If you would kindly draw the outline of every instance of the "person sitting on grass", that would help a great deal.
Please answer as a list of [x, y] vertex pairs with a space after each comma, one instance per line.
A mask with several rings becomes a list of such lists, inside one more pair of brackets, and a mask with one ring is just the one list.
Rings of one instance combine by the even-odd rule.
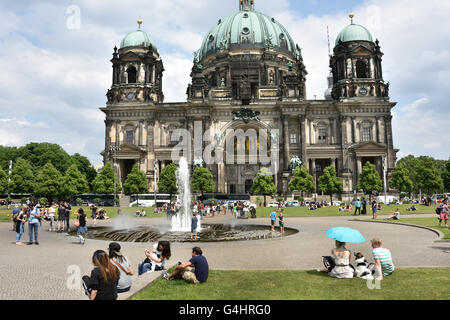
[[194, 247], [192, 250], [192, 257], [189, 261], [182, 264], [179, 261], [179, 264], [171, 274], [165, 273], [163, 274], [163, 278], [167, 280], [171, 280], [175, 278], [181, 277], [188, 282], [196, 284], [206, 282], [209, 274], [209, 266], [207, 260], [203, 255], [202, 250], [198, 247]]
[[331, 252], [332, 256], [323, 257], [324, 259], [325, 268], [321, 269], [317, 269], [318, 272], [327, 272], [329, 276], [336, 278], [353, 278], [354, 274], [354, 270], [350, 264], [351, 252], [345, 247], [346, 243], [336, 240], [336, 247]]
[[400, 213], [398, 207], [395, 212], [387, 218], [385, 219], [387, 220], [391, 220], [391, 219], [395, 220], [399, 220], [400, 218]]
[[414, 205], [413, 203], [413, 205], [405, 210], [410, 211], [417, 211], [417, 209]]
[[145, 251], [146, 259], [138, 265], [138, 274], [141, 275], [144, 273], [149, 272], [164, 270], [165, 266], [165, 261], [170, 259], [171, 255], [170, 243], [167, 241], [160, 241], [155, 245], [151, 251], [147, 249]]
[[393, 262], [391, 253], [388, 249], [382, 248], [382, 240], [378, 238], [373, 238], [371, 242], [373, 250], [372, 249], [373, 258], [375, 262], [375, 269], [377, 277], [376, 280], [381, 280], [385, 277], [393, 273], [395, 269]]

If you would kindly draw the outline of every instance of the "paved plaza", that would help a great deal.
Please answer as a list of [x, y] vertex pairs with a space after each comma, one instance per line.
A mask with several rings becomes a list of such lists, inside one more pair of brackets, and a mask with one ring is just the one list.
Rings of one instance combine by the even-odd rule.
[[[286, 217], [286, 226], [301, 230], [297, 234], [279, 239], [273, 239], [229, 242], [225, 243], [199, 243], [212, 269], [229, 270], [306, 270], [321, 267], [321, 256], [329, 254], [334, 245], [333, 240], [326, 237], [325, 232], [329, 228], [339, 226], [350, 227], [360, 230], [367, 241], [376, 236], [382, 238], [385, 247], [391, 250], [396, 267], [450, 267], [450, 242], [436, 242], [439, 238], [437, 234], [427, 229], [391, 224], [368, 223], [363, 221], [352, 221], [352, 217]], [[109, 241], [87, 240], [85, 245], [78, 244], [78, 239], [63, 233], [59, 234], [48, 232], [46, 222], [39, 231], [39, 246], [15, 246], [15, 232], [11, 231], [11, 223], [0, 223], [0, 240], [3, 244], [0, 248], [0, 299], [41, 299], [45, 300], [66, 299], [87, 299], [81, 288], [69, 289], [67, 283], [76, 278], [76, 274], [68, 273], [78, 269], [81, 275], [89, 274], [93, 267], [91, 262], [93, 251], [100, 249], [107, 250]], [[152, 247], [150, 243], [122, 243], [122, 253], [130, 259], [136, 272], [138, 262], [144, 259], [144, 249]], [[190, 256], [193, 243], [171, 243], [172, 255], [166, 266], [171, 267], [179, 261], [186, 261]], [[132, 292], [119, 295], [119, 299], [126, 299], [161, 275], [161, 272], [154, 272], [134, 279]], [[347, 249], [363, 252], [371, 262], [371, 252], [370, 241], [360, 244], [349, 244]], [[132, 219], [137, 225], [162, 225], [167, 223], [166, 219]], [[259, 218], [251, 220], [239, 220], [239, 223], [269, 225], [269, 218]], [[229, 221], [230, 215], [225, 217], [207, 218], [203, 221], [209, 223], [219, 223]], [[101, 221], [98, 225], [114, 224], [114, 221]], [[21, 240], [28, 241], [28, 227]]]

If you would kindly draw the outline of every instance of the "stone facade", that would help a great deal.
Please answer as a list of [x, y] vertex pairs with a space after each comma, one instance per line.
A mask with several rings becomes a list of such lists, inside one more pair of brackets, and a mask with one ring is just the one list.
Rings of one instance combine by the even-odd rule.
[[[165, 165], [172, 162], [171, 154], [176, 142], [171, 140], [171, 133], [179, 127], [190, 131], [194, 140], [195, 130], [203, 132], [207, 129], [213, 130], [211, 140], [225, 137], [228, 129], [263, 129], [268, 130], [277, 129], [279, 133], [279, 159], [280, 167], [274, 177], [280, 194], [289, 194], [288, 183], [292, 176], [291, 159], [297, 156], [317, 180], [326, 166], [333, 165], [343, 180], [344, 194], [352, 195], [364, 164], [368, 161], [373, 162], [382, 175], [382, 157], [387, 156], [388, 178], [395, 166], [397, 150], [393, 146], [391, 109], [396, 105], [389, 100], [389, 84], [384, 83], [381, 66], [382, 53], [377, 42], [354, 41], [337, 44], [330, 59], [333, 81], [330, 100], [306, 100], [306, 72], [299, 46], [290, 51], [282, 47], [282, 40], [278, 46], [266, 41], [266, 45], [249, 48], [248, 42], [241, 47], [224, 42], [215, 50], [209, 50], [207, 55], [195, 55], [191, 76], [192, 81], [187, 90], [187, 102], [177, 103], [164, 103], [162, 88], [163, 65], [158, 53], [150, 47], [128, 47], [114, 50], [112, 62], [113, 66], [113, 84], [107, 95], [108, 101], [105, 107], [100, 109], [106, 114], [104, 161], [113, 161], [123, 183], [134, 162], [138, 163], [149, 179], [150, 190], [154, 190], [154, 175], [158, 176]], [[216, 164], [208, 166], [214, 176], [217, 192], [233, 194], [247, 193], [261, 165], [247, 159], [245, 164]], [[248, 120], [236, 119], [235, 114], [244, 108], [258, 113], [258, 119]], [[192, 150], [191, 161], [200, 154], [202, 150]], [[111, 146], [120, 146], [120, 151], [113, 152]], [[202, 149], [207, 146], [203, 140], [200, 145]], [[251, 12], [253, 7], [240, 9]]]

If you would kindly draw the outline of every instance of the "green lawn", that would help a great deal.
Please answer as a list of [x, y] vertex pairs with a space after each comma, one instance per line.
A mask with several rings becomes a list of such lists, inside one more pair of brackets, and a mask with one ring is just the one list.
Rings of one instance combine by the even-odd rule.
[[[326, 216], [349, 216], [354, 213], [354, 207], [352, 213], [346, 212], [339, 212], [337, 206], [329, 206], [314, 210], [309, 210], [309, 207], [289, 207], [285, 208], [284, 212], [284, 216], [289, 217], [303, 217]], [[402, 204], [404, 205], [393, 205], [389, 206], [385, 205], [382, 206], [382, 210], [378, 212], [378, 215], [389, 215], [393, 213], [397, 207], [402, 215], [419, 214], [430, 213], [434, 213], [436, 206], [428, 207], [421, 205], [416, 205], [417, 211], [412, 212], [405, 210], [412, 205]], [[271, 211], [276, 210], [276, 208], [264, 207], [257, 207], [257, 217], [268, 217]], [[371, 216], [371, 210], [369, 206], [367, 209], [367, 214]]]
[[[332, 206], [328, 207], [324, 207], [317, 210], [309, 210], [309, 207], [286, 207], [283, 214], [287, 217], [310, 217], [325, 216], [349, 216], [354, 213], [344, 212], [339, 212], [337, 206]], [[389, 206], [385, 205], [379, 213], [379, 216], [391, 214], [398, 207], [402, 215], [430, 213], [434, 213], [436, 206], [426, 207], [422, 205], [415, 205], [419, 210], [414, 212], [406, 211], [406, 208], [410, 207], [410, 205], [396, 205]], [[257, 217], [269, 217], [271, 211], [277, 208], [263, 207], [257, 207]], [[11, 210], [6, 210], [6, 207], [0, 207], [0, 221], [10, 221], [8, 214]], [[105, 207], [107, 214], [111, 219], [117, 217], [117, 213], [118, 207]], [[154, 207], [150, 208], [144, 208], [147, 214], [147, 218], [158, 217], [164, 217], [166, 214], [154, 214], [153, 211]], [[137, 207], [121, 207], [122, 211], [127, 215], [134, 216]], [[90, 207], [82, 207], [90, 218]], [[72, 213], [80, 207], [78, 206], [73, 206]], [[369, 207], [368, 209], [368, 215], [372, 215]], [[73, 214], [70, 218], [76, 218]]]
[[357, 278], [349, 279], [333, 279], [326, 274], [315, 271], [292, 271], [288, 270], [268, 271], [231, 271], [211, 270], [207, 283], [196, 285], [188, 284], [183, 280], [173, 280], [169, 281], [162, 279], [157, 280], [149, 287], [132, 297], [133, 300], [429, 300], [445, 300], [450, 299], [450, 268], [410, 268], [396, 270], [393, 274], [385, 278], [381, 283], [381, 290], [369, 289], [365, 280]]
[[[11, 221], [9, 214], [13, 209], [8, 210], [6, 207], [0, 207], [0, 221]], [[83, 206], [72, 206], [72, 211], [71, 218], [75, 220], [76, 216], [73, 213], [80, 208], [84, 208], [83, 209], [90, 220], [91, 215], [91, 211], [89, 207]], [[117, 213], [118, 207], [102, 207], [106, 210], [108, 217], [113, 218], [117, 218]], [[144, 209], [148, 217], [163, 217], [166, 215], [161, 213], [155, 214], [153, 212], [153, 207], [151, 208], [138, 208], [140, 209]], [[136, 207], [121, 207], [122, 211], [128, 216], [135, 216]], [[138, 218], [141, 219], [143, 218]]]
[[[399, 220], [389, 220], [389, 222], [398, 223], [410, 224], [415, 225], [428, 227], [441, 231], [444, 235], [444, 240], [450, 240], [450, 230], [446, 227], [445, 226], [443, 221], [440, 228], [439, 226], [438, 228], [438, 221], [437, 216], [438, 218], [437, 214], [436, 217], [424, 218], [402, 218]], [[450, 221], [449, 224], [450, 226]]]

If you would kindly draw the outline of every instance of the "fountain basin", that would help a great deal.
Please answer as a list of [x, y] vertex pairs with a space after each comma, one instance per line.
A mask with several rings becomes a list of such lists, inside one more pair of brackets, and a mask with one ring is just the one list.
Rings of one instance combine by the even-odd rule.
[[[148, 226], [143, 226], [125, 229], [115, 229], [111, 227], [89, 227], [85, 238], [92, 239], [115, 241], [122, 242], [154, 242], [158, 241], [181, 242], [212, 242], [235, 241], [269, 239], [281, 238], [282, 236], [278, 227], [272, 232], [270, 226], [254, 225], [244, 224], [246, 225], [237, 225], [233, 226], [229, 224], [202, 224], [202, 229], [198, 234], [198, 241], [190, 240], [190, 232], [168, 231], [164, 232], [154, 227]], [[298, 229], [289, 228], [285, 228], [284, 237], [298, 233]], [[76, 235], [76, 232], [72, 232], [71, 235]]]

